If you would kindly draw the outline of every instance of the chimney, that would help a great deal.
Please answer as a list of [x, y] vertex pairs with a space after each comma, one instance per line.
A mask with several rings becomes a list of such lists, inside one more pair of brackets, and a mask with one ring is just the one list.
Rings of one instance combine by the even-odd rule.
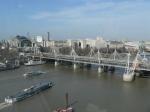
[[50, 34], [51, 33], [47, 32], [48, 36], [48, 41], [50, 41]]

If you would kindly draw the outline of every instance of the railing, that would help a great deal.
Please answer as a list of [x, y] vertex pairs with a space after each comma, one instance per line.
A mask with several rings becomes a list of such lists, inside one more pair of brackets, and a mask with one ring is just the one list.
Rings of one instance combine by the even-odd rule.
[[[58, 55], [51, 53], [44, 53], [40, 54], [42, 53], [37, 54], [29, 53], [25, 55], [28, 56], [35, 56], [44, 58], [49, 59], [59, 60], [72, 62], [77, 63], [83, 63], [96, 65], [111, 66], [122, 68], [126, 68], [127, 60], [125, 58], [119, 59], [115, 59], [115, 60], [110, 58], [106, 58], [106, 57], [101, 58], [90, 56], [92, 57], [84, 56], [76, 56], [68, 55], [56, 54]], [[138, 70], [143, 70], [150, 71], [150, 63], [145, 63], [141, 62], [140, 64], [139, 62], [139, 67], [135, 69]], [[134, 57], [131, 61], [130, 59], [130, 66], [132, 69], [133, 61]]]

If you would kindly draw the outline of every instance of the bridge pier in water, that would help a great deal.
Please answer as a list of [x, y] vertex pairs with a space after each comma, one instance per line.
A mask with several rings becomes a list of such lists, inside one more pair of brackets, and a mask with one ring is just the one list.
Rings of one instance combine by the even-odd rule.
[[74, 71], [77, 67], [77, 64], [75, 62], [73, 65]]
[[128, 82], [130, 82], [134, 80], [135, 76], [136, 75], [132, 72], [127, 72], [129, 73], [124, 73], [123, 76], [123, 81]]
[[103, 71], [102, 67], [100, 65], [98, 68], [98, 73], [102, 73]]
[[123, 75], [123, 81], [128, 82], [130, 82], [134, 80], [135, 74], [135, 68], [131, 68], [130, 65], [130, 53], [128, 53], [127, 67], [125, 70], [125, 73]]
[[55, 61], [54, 66], [55, 64], [55, 68], [58, 64], [58, 61]]

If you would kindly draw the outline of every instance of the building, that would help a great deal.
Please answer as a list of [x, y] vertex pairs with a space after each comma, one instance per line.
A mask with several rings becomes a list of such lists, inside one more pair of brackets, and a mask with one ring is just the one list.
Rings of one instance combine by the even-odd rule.
[[115, 48], [115, 49], [124, 47], [124, 43], [120, 41], [108, 41], [107, 44], [109, 47], [110, 48]]
[[144, 45], [146, 51], [150, 51], [150, 41], [146, 41], [145, 40]]
[[102, 48], [106, 48], [107, 46], [107, 42], [101, 37], [97, 37], [95, 43], [95, 47], [99, 49]]
[[10, 47], [15, 47], [20, 48], [27, 47], [31, 47], [32, 45], [32, 44], [31, 40], [24, 36], [18, 36], [20, 35], [17, 36], [11, 40], [9, 40], [9, 43]]
[[9, 42], [6, 40], [1, 40], [0, 43], [0, 49], [10, 48], [9, 47]]
[[139, 42], [137, 41], [133, 42], [131, 41], [127, 41], [129, 42], [125, 42], [124, 45], [126, 49], [131, 50], [139, 50]]
[[83, 49], [87, 47], [100, 48], [102, 48], [107, 47], [107, 43], [103, 38], [99, 37], [95, 38], [97, 39], [84, 39], [72, 40], [68, 40], [67, 42], [68, 44], [66, 45], [71, 46], [77, 46]]
[[59, 41], [49, 40], [49, 36], [48, 39], [46, 39], [42, 36], [33, 36], [35, 37], [31, 39], [32, 41], [32, 47], [40, 47], [38, 46], [47, 47], [52, 47], [56, 45], [57, 46], [58, 46], [61, 45], [59, 46], [63, 45], [63, 42], [65, 45], [65, 41], [60, 41], [62, 40]]

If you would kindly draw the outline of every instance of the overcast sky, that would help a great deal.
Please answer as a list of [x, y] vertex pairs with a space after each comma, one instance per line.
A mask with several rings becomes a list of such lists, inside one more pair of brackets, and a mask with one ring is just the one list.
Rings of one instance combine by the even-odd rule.
[[138, 40], [150, 40], [150, 0], [0, 0], [0, 39], [8, 38], [14, 36], [18, 34], [22, 35], [26, 35], [27, 33], [39, 35], [46, 35], [46, 32], [49, 31], [52, 39], [62, 39], [91, 38], [95, 38], [96, 36], [100, 36], [105, 37], [105, 39], [120, 39], [127, 40], [125, 39]]

